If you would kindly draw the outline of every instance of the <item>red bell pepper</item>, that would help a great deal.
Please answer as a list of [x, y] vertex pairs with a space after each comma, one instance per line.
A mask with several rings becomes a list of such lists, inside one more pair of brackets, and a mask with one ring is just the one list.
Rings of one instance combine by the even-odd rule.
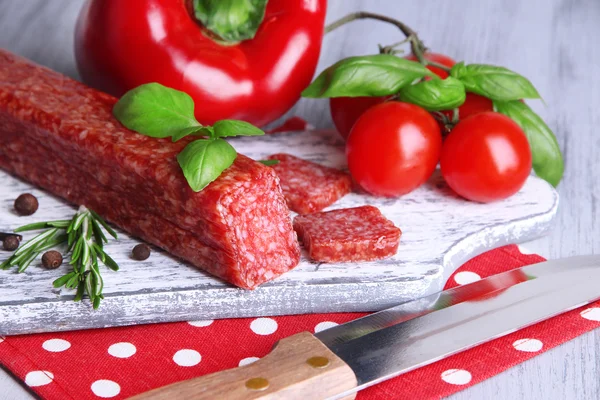
[[299, 99], [301, 91], [310, 83], [318, 61], [321, 45], [327, 0], [269, 0], [263, 20], [253, 38], [234, 44], [227, 44], [211, 39], [205, 28], [201, 27], [190, 11], [190, 3], [183, 0], [87, 0], [78, 19], [75, 36], [75, 52], [79, 73], [85, 83], [119, 97], [128, 90], [145, 83], [156, 82], [188, 93], [194, 98], [196, 118], [202, 123], [211, 124], [222, 119], [241, 119], [259, 126], [269, 123], [282, 115]]

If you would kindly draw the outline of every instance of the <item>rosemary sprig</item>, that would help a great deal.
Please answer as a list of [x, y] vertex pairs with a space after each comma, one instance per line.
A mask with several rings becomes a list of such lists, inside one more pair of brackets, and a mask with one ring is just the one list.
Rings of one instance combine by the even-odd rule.
[[20, 246], [10, 258], [0, 264], [0, 269], [8, 269], [16, 265], [20, 274], [44, 251], [67, 242], [67, 253], [71, 253], [69, 264], [72, 266], [73, 270], [53, 282], [53, 286], [57, 288], [63, 286], [70, 289], [76, 289], [75, 301], [81, 300], [85, 292], [92, 302], [94, 309], [98, 308], [103, 297], [102, 291], [104, 285], [99, 266], [99, 261], [114, 271], [119, 269], [117, 264], [102, 248], [108, 241], [102, 229], [117, 240], [117, 235], [99, 215], [93, 211], [81, 206], [71, 220], [59, 220], [35, 223], [16, 228], [15, 232], [47, 229]]

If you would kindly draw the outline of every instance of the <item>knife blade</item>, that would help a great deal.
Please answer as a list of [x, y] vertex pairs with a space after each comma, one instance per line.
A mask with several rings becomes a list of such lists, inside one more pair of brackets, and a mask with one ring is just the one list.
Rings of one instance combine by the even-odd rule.
[[277, 399], [281, 398], [352, 399], [357, 391], [557, 315], [600, 299], [600, 256], [580, 256], [557, 260], [553, 260], [512, 270], [465, 285], [402, 304], [320, 332], [313, 335], [305, 332], [282, 340], [269, 355], [250, 365], [205, 376], [167, 386], [136, 396], [135, 399], [156, 399], [179, 398]]

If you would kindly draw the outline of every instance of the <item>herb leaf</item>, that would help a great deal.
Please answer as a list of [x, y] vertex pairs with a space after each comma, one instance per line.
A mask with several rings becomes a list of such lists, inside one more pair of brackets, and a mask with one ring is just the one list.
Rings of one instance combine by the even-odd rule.
[[172, 141], [175, 142], [189, 135], [194, 134], [204, 134], [209, 135], [209, 130], [208, 132], [207, 127], [199, 126], [192, 126], [194, 127], [184, 128], [178, 131], [172, 135]]
[[563, 175], [564, 169], [564, 161], [556, 138], [553, 132], [537, 114], [527, 105], [517, 100], [513, 101], [494, 101], [494, 106], [497, 111], [513, 119], [524, 131], [528, 139], [531, 148], [533, 168], [537, 175], [554, 186], [558, 185]]
[[437, 111], [453, 109], [463, 104], [466, 98], [466, 94], [464, 86], [459, 80], [452, 77], [448, 77], [445, 79], [435, 79], [420, 82], [414, 85], [408, 86], [403, 89], [399, 92], [399, 99], [419, 106], [429, 111]]
[[404, 87], [425, 76], [435, 76], [433, 73], [417, 62], [387, 54], [352, 57], [343, 59], [325, 70], [302, 92], [302, 96], [312, 98], [337, 97], [380, 96], [395, 94]]
[[263, 19], [268, 0], [194, 0], [193, 4], [195, 17], [208, 29], [225, 41], [234, 42], [250, 39], [254, 37]]
[[525, 98], [536, 99], [541, 97], [531, 82], [526, 78], [521, 75], [506, 68], [497, 66], [481, 64], [475, 64], [465, 65], [463, 61], [452, 66], [451, 76], [461, 81], [468, 92], [472, 92], [489, 98], [493, 100], [500, 100], [504, 101], [517, 100]]
[[159, 138], [174, 136], [182, 137], [190, 133], [188, 128], [203, 127], [194, 117], [194, 101], [187, 93], [166, 87], [158, 83], [149, 83], [137, 87], [127, 92], [113, 107], [113, 114], [125, 127], [147, 136]]
[[69, 246], [65, 254], [71, 252], [69, 263], [72, 267], [72, 271], [53, 281], [53, 286], [57, 288], [63, 286], [70, 289], [78, 289], [74, 301], [80, 300], [86, 292], [94, 307], [98, 308], [102, 297], [103, 281], [99, 271], [97, 253], [100, 252], [103, 256], [102, 260], [107, 267], [114, 270], [118, 270], [118, 265], [102, 249], [103, 242], [107, 241], [101, 227], [116, 238], [116, 233], [93, 211], [81, 206], [71, 220], [50, 221], [27, 225], [17, 229], [22, 230], [47, 229], [28, 241], [9, 258], [0, 265], [0, 269], [6, 269], [17, 265], [17, 272], [21, 273], [44, 251], [67, 242]]
[[229, 143], [222, 139], [200, 139], [190, 143], [178, 154], [177, 159], [182, 169], [183, 173], [191, 188], [196, 192], [200, 191], [217, 178], [226, 169], [233, 163], [237, 155], [236, 151]]
[[214, 133], [214, 137], [221, 137], [246, 136], [258, 136], [266, 134], [264, 131], [247, 122], [239, 120], [220, 120], [213, 125]]

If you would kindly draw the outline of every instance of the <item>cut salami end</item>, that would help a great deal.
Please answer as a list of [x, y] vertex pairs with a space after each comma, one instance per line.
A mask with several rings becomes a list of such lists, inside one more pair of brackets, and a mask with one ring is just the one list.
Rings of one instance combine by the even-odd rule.
[[328, 167], [287, 154], [274, 154], [267, 158], [281, 161], [272, 167], [279, 177], [281, 186], [289, 208], [300, 214], [307, 214], [317, 212], [329, 206], [351, 191], [352, 183], [350, 175], [336, 169]]
[[396, 254], [402, 232], [375, 207], [371, 206], [363, 206], [359, 207], [343, 209], [296, 216], [294, 220], [294, 228], [312, 260], [323, 262], [368, 261], [387, 258]]
[[216, 180], [197, 194], [189, 188], [175, 157], [191, 139], [184, 139], [174, 144], [169, 139], [153, 139], [125, 129], [112, 117], [112, 108], [117, 99], [0, 49], [0, 167], [76, 204], [86, 205], [119, 227], [239, 287], [251, 289], [285, 272], [298, 264], [300, 252], [284, 198], [273, 170], [242, 155]]

